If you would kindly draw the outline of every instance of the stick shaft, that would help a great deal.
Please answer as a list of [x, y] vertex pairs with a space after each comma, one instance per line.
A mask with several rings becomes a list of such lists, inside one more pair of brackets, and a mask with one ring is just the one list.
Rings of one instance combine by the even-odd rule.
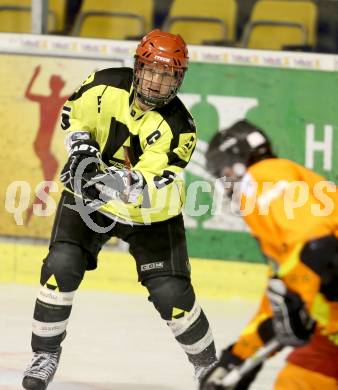
[[235, 386], [243, 377], [245, 375], [251, 371], [268, 358], [270, 354], [276, 351], [280, 348], [280, 343], [275, 339], [273, 339], [259, 349], [257, 351], [254, 355], [244, 361], [239, 367], [232, 370], [229, 374], [225, 376], [222, 382], [222, 386]]

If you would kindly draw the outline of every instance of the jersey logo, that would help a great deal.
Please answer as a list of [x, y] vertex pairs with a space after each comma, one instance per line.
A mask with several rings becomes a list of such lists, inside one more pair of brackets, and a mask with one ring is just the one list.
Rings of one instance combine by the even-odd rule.
[[159, 130], [157, 130], [155, 131], [149, 135], [146, 139], [148, 145], [151, 145], [155, 143], [161, 136], [161, 134]]
[[195, 142], [195, 139], [192, 135], [188, 142], [184, 144], [184, 148], [185, 146], [188, 150], [192, 150], [191, 149], [193, 146]]
[[180, 151], [179, 153], [183, 158], [187, 156], [195, 144], [195, 140], [194, 136], [192, 136], [187, 140], [186, 140], [184, 144], [181, 146], [180, 147]]

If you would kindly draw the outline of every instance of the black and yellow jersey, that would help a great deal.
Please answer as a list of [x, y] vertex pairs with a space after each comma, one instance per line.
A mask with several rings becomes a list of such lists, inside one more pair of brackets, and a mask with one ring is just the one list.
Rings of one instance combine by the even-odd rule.
[[174, 98], [171, 102], [163, 107], [144, 112], [138, 108], [134, 102], [133, 73], [132, 68], [110, 68], [91, 74], [78, 90], [69, 98], [64, 107], [62, 117], [62, 128], [68, 132], [88, 132], [99, 144], [103, 162], [107, 165], [135, 170], [141, 173], [146, 184], [145, 190], [133, 204], [115, 200], [101, 206], [100, 211], [111, 214], [125, 220], [141, 223], [149, 223], [168, 219], [180, 213], [184, 202], [185, 191], [182, 174], [182, 170], [188, 164], [196, 144], [196, 130], [192, 117], [178, 97]]

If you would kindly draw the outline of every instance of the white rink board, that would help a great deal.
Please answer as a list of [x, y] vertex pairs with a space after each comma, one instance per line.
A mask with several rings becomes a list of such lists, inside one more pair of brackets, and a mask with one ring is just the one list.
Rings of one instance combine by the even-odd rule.
[[[133, 41], [118, 41], [102, 39], [95, 39], [60, 36], [4, 33], [0, 33], [0, 52], [21, 54], [19, 53], [52, 56], [121, 60], [125, 61], [125, 66], [132, 66], [133, 62], [133, 58], [137, 42]], [[331, 71], [338, 71], [338, 55], [311, 53], [280, 51], [258, 50], [235, 48], [189, 45], [189, 57], [191, 62], [217, 63], [224, 64], [269, 67]]]

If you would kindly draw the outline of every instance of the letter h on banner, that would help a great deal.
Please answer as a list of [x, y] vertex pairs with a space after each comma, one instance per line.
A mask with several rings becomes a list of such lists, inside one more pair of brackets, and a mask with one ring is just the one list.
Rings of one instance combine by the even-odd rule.
[[314, 166], [314, 155], [315, 151], [323, 153], [323, 169], [329, 172], [332, 168], [332, 155], [333, 133], [333, 127], [330, 125], [324, 125], [324, 141], [315, 141], [315, 128], [314, 124], [308, 124], [306, 127], [306, 146], [305, 150], [306, 154], [306, 159], [305, 166], [313, 170]]

